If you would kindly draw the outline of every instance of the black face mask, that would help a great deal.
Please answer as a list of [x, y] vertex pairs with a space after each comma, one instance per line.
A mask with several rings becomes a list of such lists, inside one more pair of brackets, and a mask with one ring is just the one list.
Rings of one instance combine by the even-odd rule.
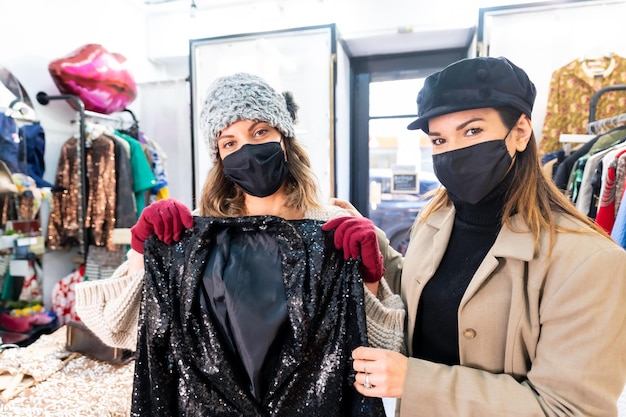
[[467, 147], [439, 154], [433, 155], [434, 171], [440, 182], [445, 186], [446, 190], [461, 200], [471, 204], [476, 204], [494, 189], [504, 178], [512, 165], [513, 160], [506, 147], [505, 139], [484, 142]]
[[287, 177], [288, 173], [288, 168], [283, 151], [279, 142], [268, 142], [266, 143], [254, 145], [250, 144], [243, 145], [239, 150], [227, 156], [223, 160], [223, 171], [226, 178], [232, 181], [241, 187], [247, 194], [258, 197], [266, 197], [271, 195], [279, 189]]

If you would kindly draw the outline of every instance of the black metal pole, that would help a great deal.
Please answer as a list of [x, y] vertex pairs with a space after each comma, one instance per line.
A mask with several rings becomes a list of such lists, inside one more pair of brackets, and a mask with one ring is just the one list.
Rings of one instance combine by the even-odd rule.
[[605, 86], [596, 92], [592, 97], [590, 104], [589, 123], [596, 121], [596, 116], [597, 104], [601, 96], [609, 91], [613, 91], [626, 90], [626, 84], [619, 84], [617, 85]]
[[79, 205], [78, 209], [79, 213], [79, 223], [81, 226], [80, 241], [83, 258], [86, 259], [88, 248], [88, 242], [85, 222], [85, 218], [87, 211], [87, 172], [86, 151], [85, 144], [86, 140], [85, 135], [85, 107], [83, 101], [77, 96], [69, 94], [53, 95], [49, 95], [44, 92], [39, 92], [36, 97], [38, 102], [43, 105], [47, 105], [51, 100], [71, 100], [75, 103], [79, 113], [79, 147], [80, 179], [78, 198], [79, 200]]

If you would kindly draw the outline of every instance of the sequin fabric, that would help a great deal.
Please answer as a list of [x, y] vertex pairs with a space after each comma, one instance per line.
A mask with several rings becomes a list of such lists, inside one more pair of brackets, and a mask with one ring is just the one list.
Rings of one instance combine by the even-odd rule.
[[[49, 335], [43, 335], [31, 345], [25, 348], [4, 350], [0, 356], [1, 367], [17, 366], [20, 372], [27, 371], [37, 376], [38, 382], [25, 390], [5, 404], [0, 404], [0, 416], [15, 417], [79, 417], [127, 417], [130, 411], [134, 366], [132, 362], [122, 365], [112, 365], [80, 355], [59, 369], [60, 358], [70, 354], [64, 349], [66, 338], [66, 327], [64, 326]], [[15, 364], [17, 358], [19, 363]]]
[[[94, 245], [106, 247], [110, 250], [116, 250], [117, 246], [112, 243], [112, 232], [115, 226], [116, 186], [115, 157], [113, 139], [105, 135], [92, 139], [91, 146], [86, 149], [87, 181], [87, 194], [82, 197], [87, 198], [87, 211], [85, 215], [85, 224], [88, 234], [85, 238]], [[80, 195], [78, 147], [77, 139], [72, 137], [66, 141], [62, 147], [57, 169], [55, 184], [57, 190], [53, 192], [52, 205], [47, 232], [47, 247], [52, 250], [66, 249], [77, 245], [80, 241], [81, 228], [79, 224], [78, 211]]]
[[[363, 287], [356, 262], [344, 261], [342, 253], [334, 249], [330, 235], [321, 231], [322, 222], [313, 220], [288, 221], [270, 216], [231, 219], [195, 218], [195, 224], [177, 244], [168, 246], [154, 238], [147, 239], [144, 249], [146, 275], [140, 310], [131, 415], [135, 417], [152, 415], [165, 416], [385, 416], [382, 399], [362, 397], [353, 387], [355, 373], [352, 369], [351, 351], [358, 346], [367, 345]], [[250, 394], [246, 378], [227, 349], [212, 314], [201, 306], [200, 291], [206, 260], [213, 249], [216, 230], [225, 228], [236, 234], [266, 233], [275, 238], [280, 253], [267, 256], [280, 256], [284, 280], [290, 330], [283, 340], [276, 371], [262, 400], [257, 400]]]

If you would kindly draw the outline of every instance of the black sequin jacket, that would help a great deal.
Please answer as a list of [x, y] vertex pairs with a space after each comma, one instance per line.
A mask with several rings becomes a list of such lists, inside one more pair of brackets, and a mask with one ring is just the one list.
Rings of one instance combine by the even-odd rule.
[[[351, 351], [358, 346], [367, 345], [366, 320], [363, 302], [363, 286], [356, 261], [344, 261], [342, 252], [334, 250], [330, 234], [321, 231], [322, 222], [313, 220], [286, 221], [277, 217], [264, 216], [232, 219], [197, 218], [194, 225], [176, 245], [168, 246], [152, 237], [145, 244], [145, 281], [140, 310], [136, 364], [131, 416], [381, 416], [385, 415], [381, 399], [363, 397], [353, 387], [355, 373], [352, 369]], [[262, 234], [273, 240], [272, 246], [276, 248], [280, 257], [287, 308], [287, 329], [284, 333], [273, 375], [263, 396], [258, 400], [251, 394], [248, 381], [237, 360], [228, 348], [214, 313], [201, 302], [204, 271], [211, 254], [218, 250], [214, 237], [224, 228], [244, 239], [252, 234]]]

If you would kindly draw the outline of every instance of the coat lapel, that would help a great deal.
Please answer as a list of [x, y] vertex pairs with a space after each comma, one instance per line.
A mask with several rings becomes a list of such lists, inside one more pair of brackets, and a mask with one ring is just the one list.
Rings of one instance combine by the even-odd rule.
[[455, 211], [453, 207], [447, 207], [432, 214], [425, 223], [414, 229], [405, 258], [402, 275], [402, 285], [407, 309], [409, 340], [412, 340], [418, 304], [423, 288], [435, 272], [445, 252], [452, 229]]
[[532, 235], [523, 225], [518, 215], [512, 218], [513, 229], [505, 224], [498, 235], [494, 244], [485, 257], [470, 282], [461, 301], [460, 309], [470, 300], [499, 265], [502, 258], [517, 259], [527, 262], [533, 259], [534, 243]]
[[[412, 235], [405, 259], [402, 276], [403, 292], [406, 298], [408, 323], [409, 340], [412, 340], [418, 306], [422, 291], [426, 284], [435, 273], [444, 254], [451, 234], [454, 221], [455, 211], [454, 207], [446, 207], [430, 215], [424, 224], [417, 228]], [[499, 265], [499, 258], [509, 258], [530, 261], [533, 257], [534, 244], [532, 236], [523, 225], [519, 217], [515, 216], [512, 220], [512, 228], [504, 225], [493, 246], [490, 250], [474, 275], [462, 299], [460, 308], [470, 300]]]

